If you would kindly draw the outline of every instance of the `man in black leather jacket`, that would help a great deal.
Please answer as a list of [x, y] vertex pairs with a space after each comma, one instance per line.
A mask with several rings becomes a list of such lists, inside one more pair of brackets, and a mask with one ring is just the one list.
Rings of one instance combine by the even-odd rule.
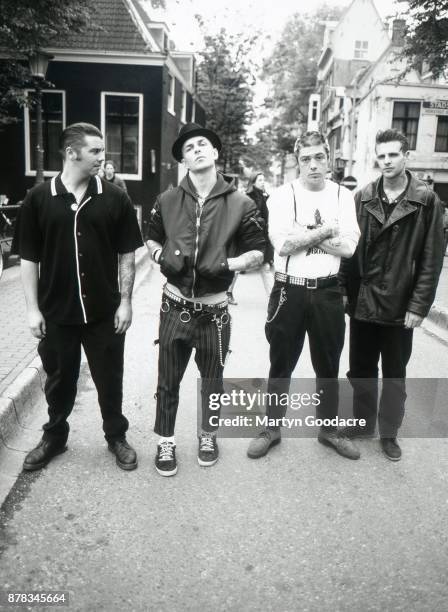
[[177, 188], [166, 191], [157, 198], [149, 226], [149, 246], [154, 261], [160, 264], [161, 271], [167, 279], [162, 298], [159, 334], [159, 355], [156, 420], [154, 431], [161, 436], [158, 446], [155, 463], [157, 472], [163, 476], [173, 476], [177, 471], [174, 431], [179, 398], [179, 387], [193, 349], [196, 349], [195, 359], [202, 378], [202, 429], [199, 439], [198, 461], [201, 466], [212, 466], [218, 459], [216, 436], [218, 410], [210, 410], [209, 399], [211, 394], [222, 392], [222, 382], [224, 363], [230, 341], [230, 318], [227, 307], [227, 292], [235, 272], [254, 268], [262, 264], [265, 245], [263, 222], [252, 200], [237, 191], [233, 181], [216, 171], [215, 164], [222, 146], [219, 137], [213, 132], [194, 123], [184, 125], [172, 148], [174, 158], [185, 165], [188, 172]]
[[345, 433], [354, 436], [373, 436], [376, 424], [378, 388], [378, 364], [380, 356], [382, 361], [383, 388], [379, 405], [378, 422], [381, 446], [388, 459], [398, 461], [402, 456], [396, 437], [404, 416], [406, 394], [405, 387], [406, 366], [412, 353], [413, 329], [419, 326], [428, 313], [434, 299], [443, 259], [443, 229], [441, 204], [436, 194], [423, 182], [406, 170], [409, 145], [405, 136], [397, 130], [390, 129], [378, 133], [376, 139], [376, 157], [382, 176], [359, 191], [355, 196], [358, 223], [361, 231], [361, 237], [353, 257], [342, 262], [340, 277], [347, 294], [347, 310], [350, 317], [350, 370], [348, 374], [354, 389], [354, 417], [367, 419], [367, 426], [362, 432], [359, 427], [346, 429]]

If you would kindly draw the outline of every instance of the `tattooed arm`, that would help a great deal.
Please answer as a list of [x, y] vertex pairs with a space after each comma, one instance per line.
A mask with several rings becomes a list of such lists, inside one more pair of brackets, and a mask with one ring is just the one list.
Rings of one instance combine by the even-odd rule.
[[125, 333], [130, 326], [132, 321], [132, 307], [131, 300], [135, 274], [135, 252], [119, 254], [119, 277], [121, 297], [120, 305], [117, 310], [114, 317], [115, 333], [120, 334]]
[[279, 255], [284, 256], [290, 255], [296, 252], [318, 245], [328, 238], [332, 238], [338, 235], [339, 230], [336, 223], [326, 223], [315, 229], [308, 229], [304, 227], [295, 227], [289, 231], [279, 251]]
[[263, 252], [256, 250], [251, 250], [237, 257], [228, 259], [228, 267], [230, 271], [244, 271], [253, 269], [259, 266], [263, 263]]

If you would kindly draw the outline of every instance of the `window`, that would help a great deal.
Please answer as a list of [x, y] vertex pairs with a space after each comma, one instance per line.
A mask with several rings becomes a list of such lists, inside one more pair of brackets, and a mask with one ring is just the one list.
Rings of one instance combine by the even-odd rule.
[[186, 123], [187, 119], [186, 117], [187, 111], [187, 94], [186, 90], [182, 88], [181, 105], [181, 115], [180, 113], [181, 118], [181, 122]]
[[[42, 129], [44, 156], [44, 176], [50, 176], [55, 175], [60, 171], [62, 164], [61, 157], [59, 151], [59, 138], [61, 133], [65, 127], [65, 92], [52, 90], [48, 91], [42, 91]], [[26, 162], [26, 176], [35, 175], [36, 171], [36, 113], [35, 108], [25, 107], [25, 140]], [[29, 90], [26, 96], [32, 97], [34, 92]]]
[[167, 105], [167, 109], [171, 114], [175, 115], [175, 108], [174, 104], [175, 100], [175, 79], [172, 75], [168, 74], [169, 83], [168, 84], [168, 92]]
[[113, 161], [119, 174], [125, 179], [142, 179], [142, 133], [143, 111], [143, 94], [102, 92], [102, 129], [105, 139], [105, 157]]
[[435, 152], [448, 152], [448, 116], [437, 116], [437, 127], [435, 148]]
[[313, 121], [317, 121], [318, 119], [318, 102], [317, 100], [313, 100], [312, 102], [311, 119]]
[[364, 41], [356, 40], [355, 43], [354, 54], [354, 58], [357, 59], [363, 59], [367, 58], [368, 52], [368, 41]]
[[410, 150], [415, 150], [416, 148], [417, 137], [420, 109], [420, 102], [394, 102], [392, 125], [392, 128], [398, 129], [400, 131], [405, 134], [409, 141]]

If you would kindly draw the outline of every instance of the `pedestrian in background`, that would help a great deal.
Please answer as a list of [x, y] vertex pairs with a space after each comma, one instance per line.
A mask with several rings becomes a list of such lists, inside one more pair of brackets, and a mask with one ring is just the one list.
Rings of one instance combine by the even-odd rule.
[[408, 139], [398, 130], [390, 129], [377, 133], [375, 147], [376, 157], [382, 176], [356, 193], [356, 208], [361, 237], [354, 256], [341, 265], [341, 281], [346, 289], [350, 319], [350, 368], [348, 375], [354, 389], [353, 402], [353, 417], [366, 420], [366, 427], [348, 427], [344, 433], [352, 438], [375, 435], [378, 405], [378, 364], [381, 356], [383, 381], [378, 416], [378, 423], [381, 447], [388, 460], [399, 461], [402, 453], [396, 438], [405, 413], [406, 389], [405, 385], [406, 367], [412, 353], [413, 331], [427, 315], [433, 302], [443, 261], [443, 237], [442, 208], [438, 197], [427, 185], [406, 169], [409, 152]]
[[264, 254], [264, 263], [268, 270], [273, 263], [274, 255], [273, 247], [269, 239], [269, 227], [268, 229], [269, 213], [267, 202], [269, 196], [265, 189], [265, 175], [261, 172], [253, 172], [249, 180], [246, 193], [256, 204], [259, 212], [264, 221], [265, 225], [266, 248]]
[[216, 434], [219, 411], [210, 409], [210, 394], [222, 393], [224, 364], [230, 341], [230, 318], [228, 312], [226, 293], [236, 271], [256, 268], [262, 263], [265, 244], [263, 224], [254, 204], [248, 197], [238, 192], [233, 180], [217, 172], [216, 164], [222, 144], [217, 134], [194, 123], [187, 123], [181, 130], [172, 148], [173, 157], [187, 169], [187, 173], [178, 187], [164, 192], [157, 198], [149, 226], [149, 246], [154, 261], [160, 264], [161, 271], [168, 279], [163, 291], [160, 316], [158, 377], [155, 433], [159, 435], [155, 464], [157, 472], [163, 476], [171, 476], [177, 473], [176, 446], [174, 436], [180, 384], [194, 347], [195, 360], [201, 374], [202, 428], [199, 436], [198, 459], [199, 465], [207, 467], [216, 463], [219, 453]]
[[107, 181], [116, 185], [122, 189], [127, 193], [127, 187], [125, 181], [121, 177], [116, 174], [115, 169], [115, 165], [113, 161], [109, 160], [104, 163], [104, 169], [102, 178]]
[[[322, 134], [311, 130], [297, 139], [294, 150], [300, 167], [299, 178], [276, 189], [269, 198], [269, 233], [274, 249], [275, 279], [269, 302], [265, 333], [270, 346], [270, 365], [267, 395], [277, 399], [289, 391], [291, 377], [302, 351], [306, 333], [308, 337], [312, 363], [316, 374], [316, 388], [319, 392], [320, 402], [316, 409], [318, 418], [334, 420], [338, 415], [338, 384], [339, 362], [344, 343], [345, 325], [343, 299], [338, 284], [338, 273], [342, 256], [348, 257], [354, 253], [359, 236], [353, 196], [349, 190], [326, 179], [329, 162], [329, 148]], [[266, 455], [270, 448], [281, 441], [281, 423], [287, 409], [276, 400], [267, 405], [268, 426], [250, 443], [247, 453], [249, 457], [255, 459]], [[360, 452], [351, 441], [339, 434], [334, 424], [323, 424], [319, 431], [318, 441], [330, 447], [344, 457], [358, 460]]]
[[130, 470], [137, 468], [137, 455], [126, 440], [128, 421], [122, 412], [123, 361], [125, 334], [132, 321], [131, 299], [135, 272], [135, 249], [143, 245], [134, 209], [126, 193], [114, 185], [101, 181], [97, 175], [104, 158], [104, 143], [102, 133], [89, 123], [77, 123], [66, 128], [61, 134], [60, 149], [63, 159], [63, 172], [29, 191], [22, 205], [17, 240], [29, 324], [32, 334], [40, 340], [38, 350], [47, 376], [45, 387], [49, 419], [43, 427], [43, 437], [37, 447], [27, 454], [23, 466], [25, 470], [37, 470], [43, 467], [55, 456], [65, 451], [70, 428], [67, 420], [75, 403], [81, 358], [81, 345], [85, 351], [101, 409], [105, 439], [120, 468]]

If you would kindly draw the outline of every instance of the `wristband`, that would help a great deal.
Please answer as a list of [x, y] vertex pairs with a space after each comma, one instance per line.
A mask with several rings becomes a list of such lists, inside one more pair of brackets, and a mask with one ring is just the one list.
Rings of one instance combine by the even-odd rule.
[[161, 248], [157, 248], [153, 251], [152, 256], [152, 258], [155, 263], [158, 263], [158, 259], [156, 259], [157, 254], [161, 252], [162, 249]]

